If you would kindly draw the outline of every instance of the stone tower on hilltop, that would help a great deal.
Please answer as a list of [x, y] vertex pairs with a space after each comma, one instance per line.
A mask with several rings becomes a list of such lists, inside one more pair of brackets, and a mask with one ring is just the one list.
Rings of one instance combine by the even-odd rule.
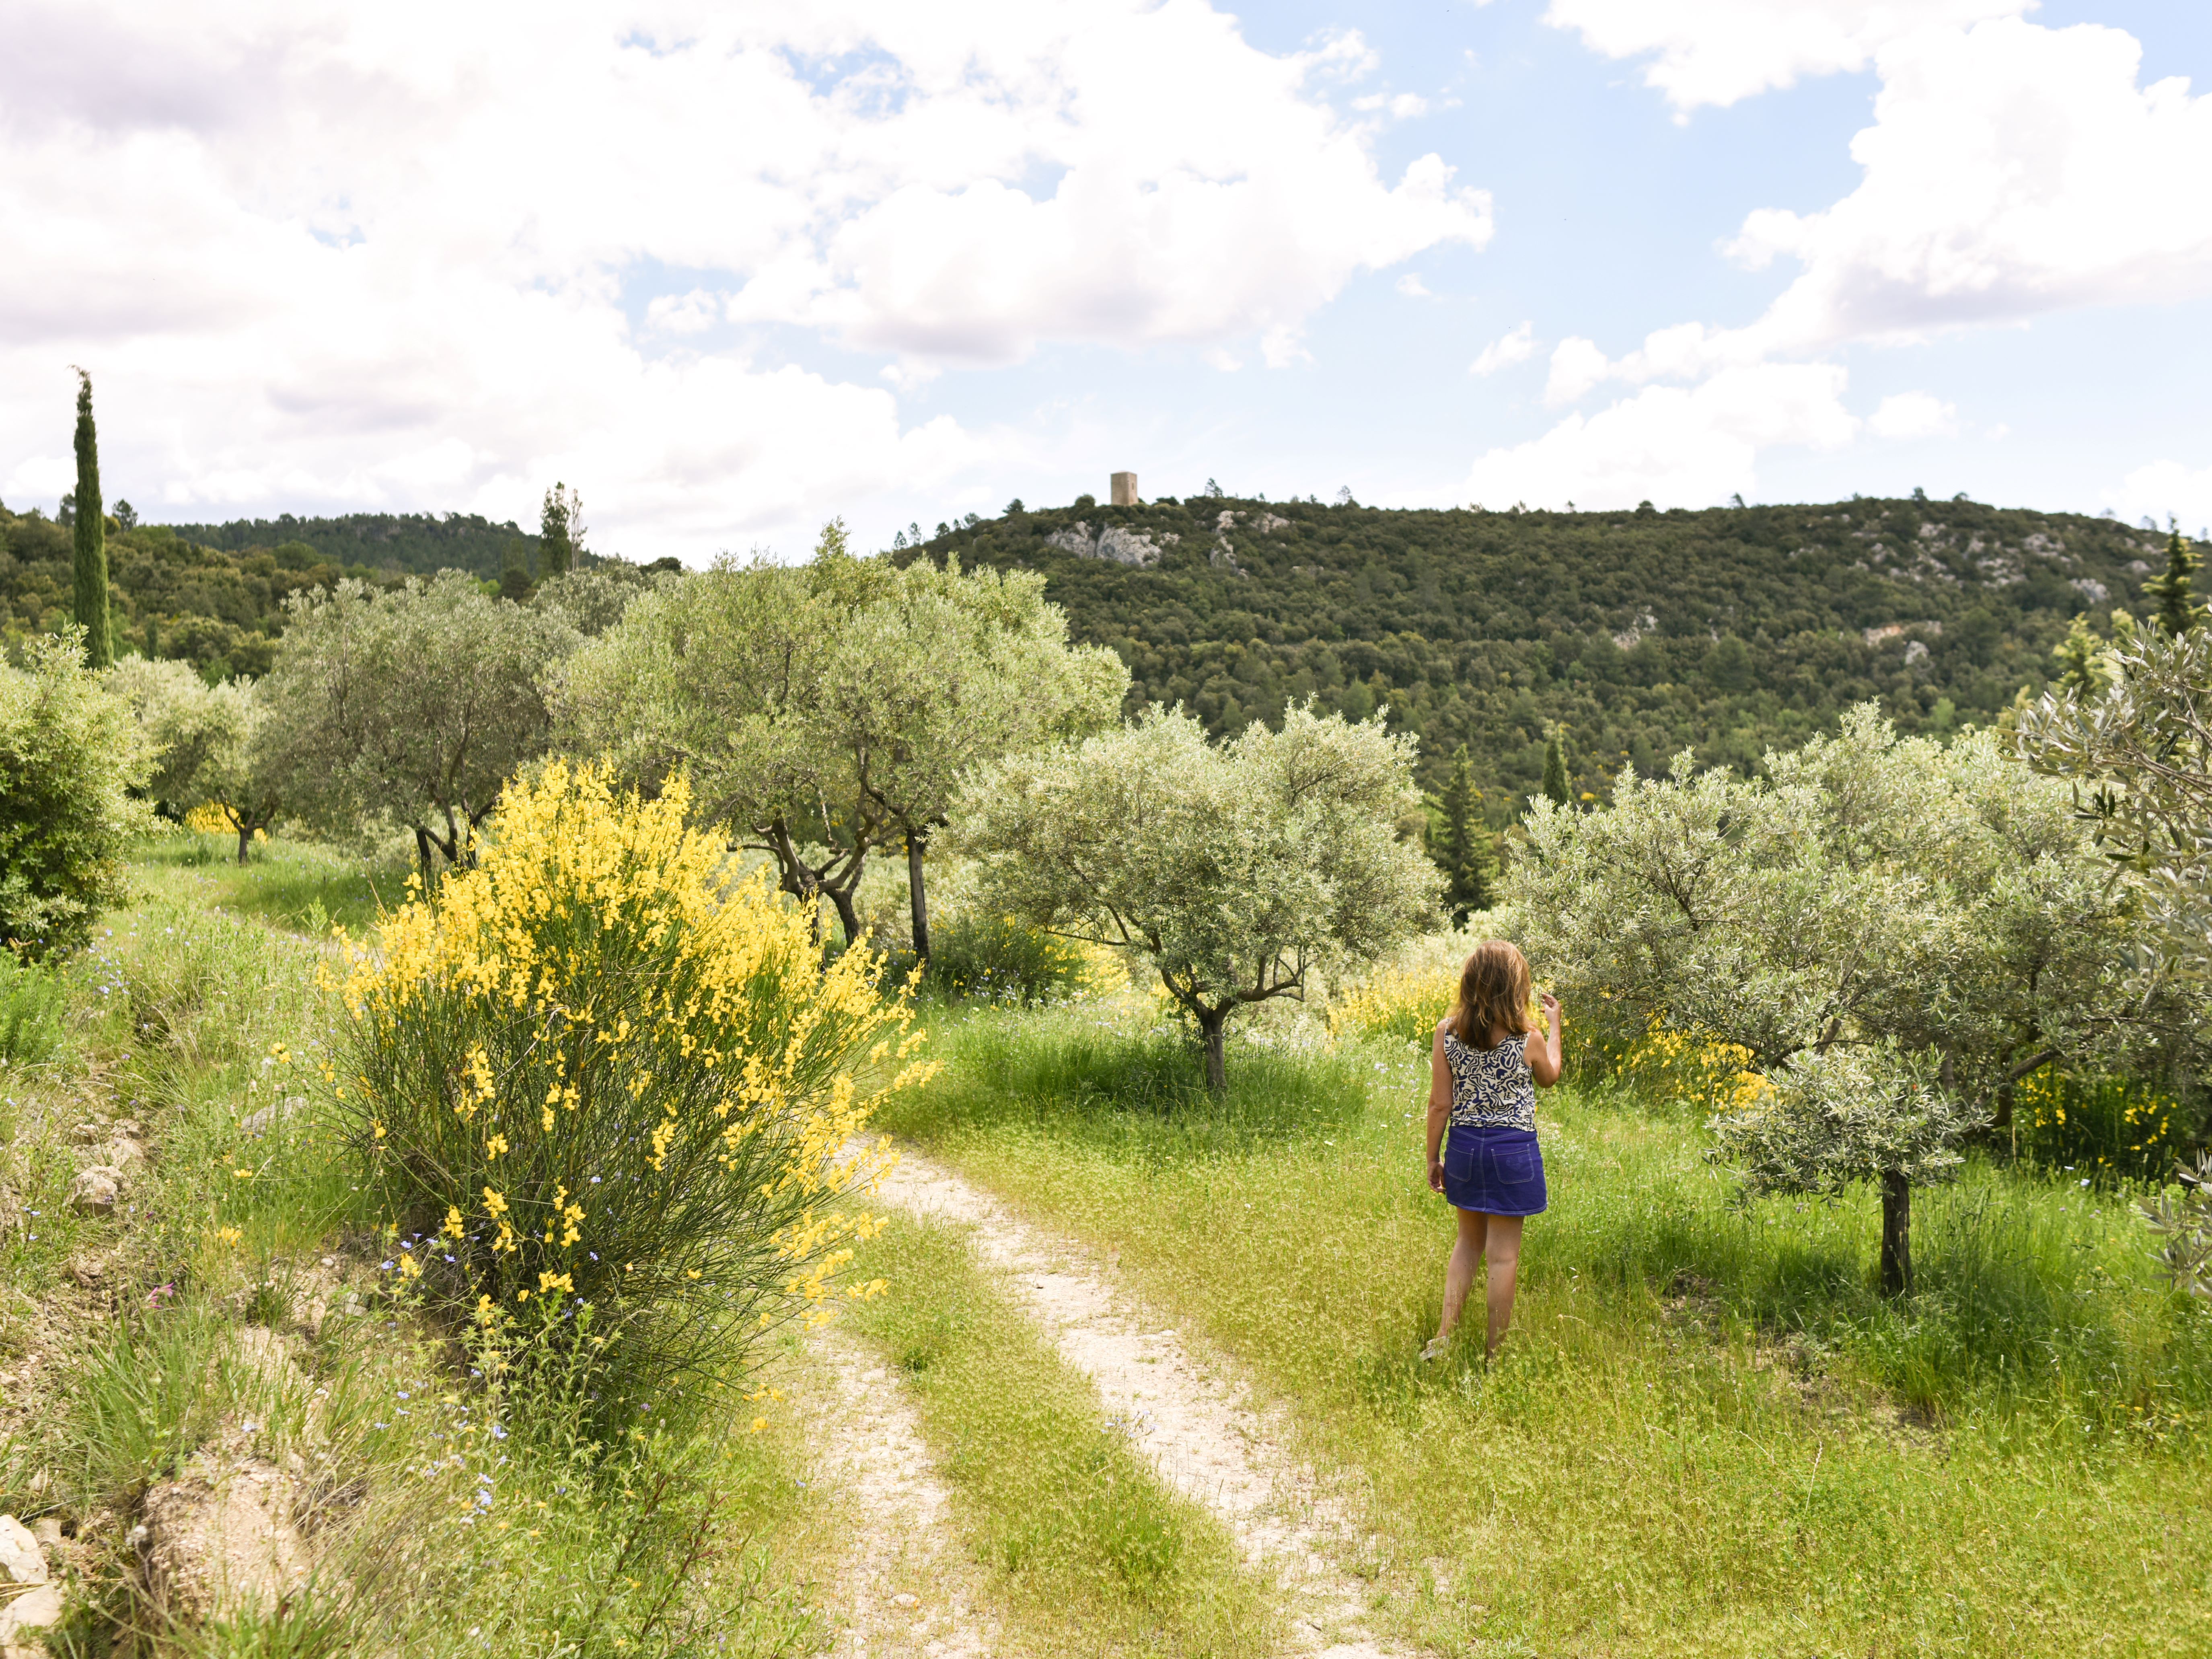
[[1133, 471], [1116, 471], [1110, 475], [1109, 503], [1115, 506], [1133, 506], [1139, 504], [1137, 476]]

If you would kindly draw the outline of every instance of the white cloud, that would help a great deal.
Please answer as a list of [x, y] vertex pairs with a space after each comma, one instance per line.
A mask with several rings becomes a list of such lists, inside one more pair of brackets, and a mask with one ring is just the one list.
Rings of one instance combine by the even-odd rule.
[[1958, 430], [1955, 406], [1929, 393], [1916, 391], [1893, 394], [1884, 398], [1867, 422], [1868, 428], [1876, 438], [1905, 440], [1955, 436]]
[[1396, 291], [1407, 297], [1419, 298], [1433, 297], [1418, 273], [1408, 272], [1400, 277], [1395, 283]]
[[1644, 83], [1662, 92], [1681, 115], [1705, 105], [1726, 106], [1769, 89], [1787, 87], [1803, 76], [1863, 70], [1884, 46], [1924, 28], [2014, 16], [2034, 9], [2036, 0], [1553, 0], [1544, 20], [1554, 27], [1577, 30], [1587, 47], [1613, 58], [1650, 56]]
[[1537, 440], [1489, 452], [1474, 464], [1466, 484], [1470, 498], [1496, 507], [1520, 501], [1540, 506], [1624, 507], [1648, 498], [1659, 505], [1705, 506], [1755, 488], [1759, 451], [1779, 444], [1832, 449], [1850, 442], [1856, 423], [1841, 403], [1846, 372], [1830, 365], [1763, 365], [1722, 370], [1693, 389], [1653, 386], [1589, 417], [1574, 413]]
[[1429, 107], [1427, 100], [1418, 94], [1406, 93], [1396, 95], [1392, 100], [1389, 106], [1392, 114], [1400, 119], [1412, 118], [1425, 114]]
[[647, 304], [646, 316], [647, 330], [674, 334], [693, 334], [707, 331], [720, 319], [722, 302], [705, 290], [696, 289], [683, 295], [658, 295]]
[[1503, 368], [1528, 360], [1535, 354], [1539, 345], [1534, 338], [1533, 322], [1524, 321], [1517, 327], [1486, 344], [1470, 367], [1470, 372], [1478, 375], [1487, 376]]
[[1552, 355], [1545, 396], [1546, 403], [1556, 406], [1574, 402], [1606, 379], [1611, 368], [1604, 353], [1592, 341], [1577, 336], [1562, 340]]
[[[553, 475], [583, 484], [604, 539], [632, 551], [698, 554], [765, 537], [802, 546], [810, 523], [890, 490], [946, 494], [1028, 436], [904, 422], [893, 391], [793, 368], [759, 354], [759, 324], [791, 325], [893, 358], [892, 385], [908, 391], [934, 366], [1014, 361], [1041, 342], [1259, 347], [1271, 363], [1301, 361], [1300, 330], [1352, 276], [1449, 240], [1480, 246], [1490, 235], [1489, 204], [1431, 155], [1383, 179], [1370, 128], [1331, 102], [1374, 63], [1354, 34], [1289, 57], [1257, 51], [1203, 0], [981, 0], [957, 17], [884, 0], [711, 8], [690, 0], [363, 7], [245, 0], [213, 10], [21, 0], [0, 65], [0, 216], [12, 227], [0, 287], [0, 475], [14, 477], [67, 435], [69, 362], [94, 370], [109, 471], [123, 493], [207, 514], [337, 506], [452, 507], [526, 515]], [[718, 311], [756, 343], [702, 349]]]
[[1260, 343], [1263, 360], [1268, 368], [1283, 368], [1301, 362], [1312, 362], [1311, 354], [1305, 348], [1300, 331], [1290, 325], [1279, 325], [1268, 331], [1262, 337]]
[[2212, 526], [2212, 465], [2194, 469], [2172, 459], [2161, 459], [2130, 471], [2118, 489], [2105, 491], [2105, 502], [2124, 518], [2137, 519], [2147, 515], [2163, 525], [2169, 514], [2179, 519], [2186, 534], [2191, 526]]
[[1820, 349], [1848, 339], [1913, 339], [1947, 327], [2014, 321], [2061, 308], [2188, 297], [2212, 292], [2212, 100], [2191, 97], [2179, 78], [2139, 87], [2140, 44], [2123, 31], [2087, 24], [2057, 30], [1999, 21], [1967, 30], [1932, 30], [1893, 42], [1877, 55], [1882, 81], [1873, 125], [1855, 137], [1851, 152], [1864, 171], [1858, 187], [1829, 209], [1808, 215], [1766, 209], [1750, 215], [1729, 252], [1753, 269], [1784, 256], [1804, 270], [1750, 332], [1756, 351]]
[[[1652, 410], [1694, 414], [1705, 391], [1765, 366], [1820, 356], [1852, 343], [1906, 343], [1951, 328], [2014, 323], [2055, 310], [2212, 294], [2212, 100], [2191, 98], [2179, 79], [2139, 86], [2141, 46], [2124, 32], [2093, 24], [2050, 30], [2006, 15], [1955, 27], [1969, 8], [1918, 6], [1906, 28], [1901, 11], [1838, 4], [1756, 6], [1774, 29], [1850, 22], [1881, 76], [1872, 122], [1851, 143], [1863, 175], [1854, 191], [1820, 213], [1765, 210], [1751, 214], [1727, 252], [1753, 269], [1787, 256], [1803, 268], [1761, 317], [1737, 329], [1691, 321], [1650, 332], [1638, 348], [1610, 361], [1592, 341], [1571, 337], [1554, 350], [1547, 399], [1571, 404], [1601, 382], [1703, 381], [1684, 403], [1638, 397], [1504, 455], [1567, 474], [1609, 445], [1632, 459], [1626, 464], [1702, 481], [1749, 466], [1759, 443], [1754, 424], [1690, 421], [1676, 434], [1646, 428]], [[1728, 34], [1686, 28], [1691, 11], [1669, 1], [1626, 9], [1589, 0], [1556, 0], [1553, 20], [1596, 31], [1605, 50], [1659, 49], [1670, 88], [1715, 102], [1753, 88], [1744, 64], [1814, 61], [1758, 52], [1757, 29], [1738, 50]], [[1875, 435], [1901, 441], [1956, 435], [1956, 410], [1929, 393], [1911, 392], [1886, 399], [1866, 424]], [[1714, 4], [1696, 14], [1717, 27], [1739, 9]]]

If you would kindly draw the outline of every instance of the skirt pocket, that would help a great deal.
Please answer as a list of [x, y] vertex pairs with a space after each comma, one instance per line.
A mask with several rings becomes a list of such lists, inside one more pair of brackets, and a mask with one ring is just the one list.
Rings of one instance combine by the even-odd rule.
[[1539, 1167], [1534, 1148], [1507, 1146], [1493, 1150], [1492, 1155], [1496, 1180], [1502, 1185], [1510, 1188], [1525, 1185], [1536, 1178]]

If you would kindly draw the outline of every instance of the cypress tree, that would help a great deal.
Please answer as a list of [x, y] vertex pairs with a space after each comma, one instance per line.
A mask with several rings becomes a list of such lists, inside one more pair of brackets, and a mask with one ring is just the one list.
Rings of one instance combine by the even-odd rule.
[[1431, 837], [1430, 855], [1447, 877], [1446, 904], [1455, 927], [1463, 925], [1471, 913], [1492, 908], [1491, 884], [1494, 872], [1489, 832], [1475, 814], [1476, 793], [1473, 786], [1470, 763], [1465, 744], [1456, 749], [1449, 779], [1437, 801], [1443, 822]]
[[2204, 607], [2193, 595], [2191, 577], [2202, 561], [2171, 522], [2166, 571], [2145, 582], [2143, 592], [2157, 602], [2156, 619], [2170, 635], [2178, 637], [2204, 620]]
[[85, 632], [84, 647], [88, 665], [95, 671], [109, 667], [113, 660], [102, 501], [99, 475], [96, 436], [88, 374], [81, 369], [75, 440], [77, 477], [73, 519], [74, 556], [73, 615]]
[[1566, 807], [1571, 804], [1566, 745], [1563, 732], [1555, 727], [1548, 740], [1546, 753], [1542, 787], [1543, 794], [1559, 806]]

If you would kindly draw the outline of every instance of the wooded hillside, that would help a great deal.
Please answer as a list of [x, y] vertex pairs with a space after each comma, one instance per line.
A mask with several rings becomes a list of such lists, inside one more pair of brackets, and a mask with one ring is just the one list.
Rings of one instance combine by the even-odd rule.
[[2142, 613], [2141, 584], [2162, 564], [2165, 536], [2107, 519], [1914, 498], [1696, 511], [1540, 512], [1403, 511], [1211, 496], [1141, 505], [1029, 511], [950, 527], [921, 544], [929, 556], [1042, 570], [1078, 638], [1116, 647], [1133, 671], [1132, 702], [1185, 702], [1218, 734], [1279, 714], [1286, 699], [1307, 697], [1356, 716], [1388, 704], [1394, 723], [1421, 735], [1423, 781], [1434, 787], [1456, 744], [1468, 743], [1494, 823], [1539, 786], [1549, 726], [1564, 725], [1575, 765], [1574, 789], [1601, 795], [1624, 759], [1648, 775], [1686, 744], [1705, 761], [1753, 766], [1767, 744], [1796, 745], [1853, 702], [1875, 697], [1905, 732], [1941, 733], [1996, 718], [2023, 685], [2041, 686], [2071, 617], [2086, 611], [2103, 630], [2114, 606]]
[[[482, 579], [497, 578], [507, 548], [519, 543], [533, 561], [538, 537], [474, 515], [356, 514], [331, 519], [303, 519], [287, 514], [273, 520], [240, 520], [216, 526], [123, 526], [111, 520], [106, 544], [112, 616], [118, 652], [188, 660], [210, 678], [267, 672], [288, 594], [305, 587], [332, 587], [342, 575], [389, 580], [454, 567]], [[16, 515], [0, 507], [0, 633], [9, 645], [27, 634], [54, 631], [70, 614], [71, 534], [65, 521], [34, 511]]]

